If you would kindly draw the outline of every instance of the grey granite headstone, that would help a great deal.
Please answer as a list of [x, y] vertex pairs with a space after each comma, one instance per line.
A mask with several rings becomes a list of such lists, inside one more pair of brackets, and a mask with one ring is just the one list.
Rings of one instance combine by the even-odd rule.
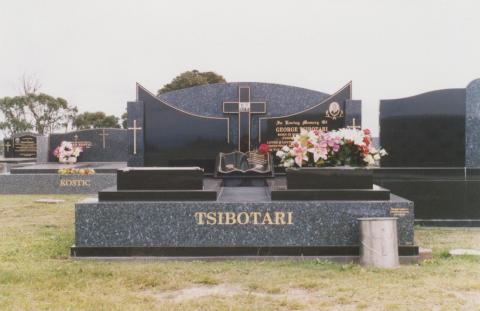
[[37, 163], [46, 163], [48, 162], [49, 152], [49, 141], [48, 136], [47, 136], [42, 135], [37, 137]]
[[465, 136], [466, 140], [465, 153], [466, 167], [480, 167], [480, 79], [472, 81], [467, 87], [466, 92], [466, 115]]
[[61, 144], [62, 141], [68, 141], [73, 143], [80, 147], [82, 147], [83, 151], [78, 158], [78, 162], [124, 162], [128, 160], [128, 137], [128, 131], [124, 129], [114, 128], [103, 128], [101, 129], [89, 129], [74, 131], [66, 133], [56, 133], [50, 134], [49, 141], [49, 162], [58, 162], [58, 160], [53, 154], [54, 149]]

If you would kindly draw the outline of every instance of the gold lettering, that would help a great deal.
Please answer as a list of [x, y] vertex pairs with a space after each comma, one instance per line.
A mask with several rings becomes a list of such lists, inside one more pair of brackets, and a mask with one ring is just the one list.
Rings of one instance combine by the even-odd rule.
[[288, 218], [287, 224], [293, 224], [293, 212], [288, 212], [287, 215], [288, 215], [287, 220]]
[[263, 224], [272, 224], [272, 220], [270, 215], [269, 212], [266, 212], [263, 219]]
[[275, 215], [275, 224], [279, 225], [282, 224], [286, 224], [285, 219], [285, 213], [283, 212], [276, 212], [274, 213]]
[[[242, 212], [237, 215], [237, 223], [240, 224], [245, 224], [249, 223], [249, 214], [245, 212]], [[244, 221], [242, 221], [242, 216], [244, 216]]]
[[251, 212], [250, 215], [253, 216], [253, 224], [258, 224], [258, 216], [262, 215], [261, 214], [260, 212]]
[[207, 224], [210, 225], [215, 225], [217, 222], [217, 218], [216, 220], [215, 213], [213, 212], [208, 212], [206, 218], [207, 216]]
[[[280, 211], [271, 213], [267, 211], [268, 212], [241, 212], [237, 213], [233, 212], [195, 212], [194, 216], [198, 225], [232, 225], [236, 224], [245, 225], [289, 225], [293, 224], [293, 212], [284, 212]], [[76, 183], [79, 181], [71, 181], [65, 180], [66, 185], [71, 182]]]
[[226, 217], [225, 224], [227, 225], [231, 225], [236, 223], [236, 220], [235, 213], [231, 212], [227, 212], [225, 213]]
[[197, 212], [194, 214], [197, 219], [197, 224], [200, 225], [204, 225], [204, 218], [206, 214], [205, 212]]
[[72, 179], [60, 179], [59, 187], [90, 187], [91, 185], [91, 180]]
[[223, 221], [223, 217], [222, 219], [223, 213], [224, 212], [218, 212], [217, 215], [218, 215], [217, 220], [218, 220], [218, 224], [220, 225], [224, 224]]

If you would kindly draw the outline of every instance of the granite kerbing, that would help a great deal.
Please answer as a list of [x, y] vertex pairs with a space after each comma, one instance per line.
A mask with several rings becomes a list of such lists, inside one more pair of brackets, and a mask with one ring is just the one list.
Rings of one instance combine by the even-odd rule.
[[38, 174], [2, 174], [0, 177], [0, 193], [3, 194], [94, 194], [103, 189], [116, 185], [116, 174], [103, 174], [81, 175]]
[[465, 134], [466, 142], [465, 149], [466, 155], [465, 153], [466, 166], [471, 168], [480, 167], [480, 79], [476, 79], [467, 86], [466, 93], [466, 117]]
[[[228, 202], [83, 202], [75, 205], [75, 247], [187, 247], [191, 246], [204, 247], [223, 247], [234, 246], [238, 247], [313, 246], [324, 246], [329, 245], [348, 246], [359, 245], [358, 218], [365, 217], [382, 217], [393, 216], [392, 208], [402, 209], [406, 214], [398, 217], [399, 245], [413, 245], [413, 202], [392, 195], [391, 201], [367, 201], [357, 202], [335, 201], [326, 201]], [[240, 225], [198, 225], [194, 212], [271, 212], [280, 211], [293, 213], [293, 225], [256, 225], [252, 224]]]

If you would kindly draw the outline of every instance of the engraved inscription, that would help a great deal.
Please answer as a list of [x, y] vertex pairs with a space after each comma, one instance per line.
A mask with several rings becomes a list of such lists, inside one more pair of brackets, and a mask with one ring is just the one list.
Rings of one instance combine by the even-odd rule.
[[60, 179], [60, 183], [59, 186], [62, 187], [90, 187], [91, 185], [91, 180], [77, 179]]
[[393, 217], [404, 217], [409, 214], [409, 208], [391, 208], [390, 211], [390, 215]]
[[196, 212], [194, 215], [197, 225], [233, 225], [237, 224], [242, 225], [293, 225], [293, 212], [237, 212]]

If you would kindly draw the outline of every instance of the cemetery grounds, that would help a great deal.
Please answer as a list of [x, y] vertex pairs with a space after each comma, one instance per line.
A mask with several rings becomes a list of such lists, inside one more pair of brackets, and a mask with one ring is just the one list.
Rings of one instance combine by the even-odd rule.
[[[0, 310], [324, 310], [480, 310], [480, 258], [471, 256], [450, 257], [447, 250], [454, 248], [480, 248], [480, 228], [429, 228], [415, 227], [416, 243], [421, 247], [433, 249], [433, 258], [418, 264], [408, 265], [392, 270], [368, 269], [352, 264], [338, 264], [316, 260], [252, 261], [225, 261], [209, 262], [195, 261], [181, 262], [177, 261], [135, 260], [118, 261], [72, 260], [69, 256], [69, 249], [73, 242], [74, 203], [86, 196], [2, 195], [0, 199]], [[47, 197], [67, 200], [59, 204], [33, 203], [37, 199]]]

